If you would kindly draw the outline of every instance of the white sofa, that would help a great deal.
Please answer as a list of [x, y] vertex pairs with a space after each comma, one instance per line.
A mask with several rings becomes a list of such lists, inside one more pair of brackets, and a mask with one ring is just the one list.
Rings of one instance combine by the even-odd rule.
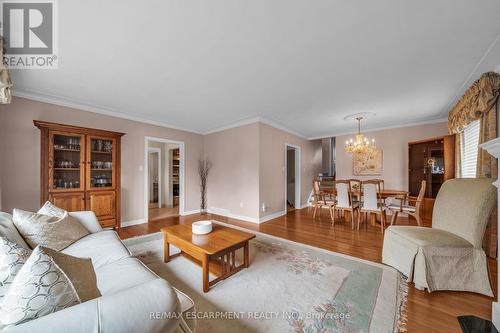
[[[79, 333], [103, 333], [172, 332], [184, 329], [183, 320], [174, 315], [172, 319], [166, 319], [165, 315], [159, 319], [152, 318], [154, 313], [178, 313], [181, 309], [181, 302], [178, 296], [185, 297], [174, 290], [167, 281], [158, 277], [137, 259], [132, 257], [130, 253], [120, 240], [116, 232], [111, 230], [102, 230], [93, 212], [74, 212], [69, 213], [89, 230], [90, 234], [74, 243], [60, 252], [79, 257], [91, 258], [96, 273], [98, 289], [103, 296], [16, 326], [7, 328], [1, 332], [10, 333], [24, 332]], [[9, 214], [1, 214], [0, 223], [4, 229], [8, 218]]]

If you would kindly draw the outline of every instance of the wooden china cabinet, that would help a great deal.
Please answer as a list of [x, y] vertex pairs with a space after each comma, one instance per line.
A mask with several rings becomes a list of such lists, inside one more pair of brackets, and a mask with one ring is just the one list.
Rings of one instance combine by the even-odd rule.
[[446, 136], [432, 138], [424, 140], [408, 143], [409, 163], [408, 175], [410, 196], [416, 198], [420, 190], [422, 180], [426, 180], [426, 187], [425, 196], [422, 205], [421, 215], [424, 219], [431, 220], [435, 199], [443, 183], [447, 180], [455, 177], [455, 135], [444, 135]]
[[57, 206], [68, 211], [74, 211], [89, 210], [94, 212], [103, 227], [120, 228], [120, 144], [122, 133], [108, 131], [40, 121], [34, 121], [35, 126], [41, 130], [41, 205], [48, 200]]

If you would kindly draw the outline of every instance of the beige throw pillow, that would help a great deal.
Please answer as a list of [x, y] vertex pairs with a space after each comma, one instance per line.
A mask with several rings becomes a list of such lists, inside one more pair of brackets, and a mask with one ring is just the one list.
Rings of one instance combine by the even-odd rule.
[[72, 283], [68, 277], [48, 254], [40, 247], [36, 247], [26, 262], [19, 271], [3, 299], [0, 308], [0, 326], [6, 327], [20, 324], [26, 322], [80, 303], [79, 297]]
[[7, 292], [15, 277], [29, 257], [32, 251], [16, 243], [11, 241], [4, 237], [0, 237], [0, 303]]
[[75, 219], [70, 216], [66, 213], [63, 217], [50, 216], [36, 213], [29, 212], [18, 209], [14, 209], [13, 214], [13, 221], [16, 227], [29, 246], [33, 248], [40, 245], [59, 251], [65, 248], [81, 238], [89, 234], [89, 231], [84, 227]]
[[41, 247], [44, 252], [49, 255], [68, 277], [72, 283], [82, 303], [83, 302], [100, 297], [101, 295], [97, 287], [97, 278], [90, 258], [79, 258], [58, 252], [49, 248]]
[[46, 215], [60, 217], [58, 218], [63, 218], [67, 213], [67, 211], [58, 207], [54, 205], [49, 201], [48, 201], [39, 209], [40, 210], [36, 213]]

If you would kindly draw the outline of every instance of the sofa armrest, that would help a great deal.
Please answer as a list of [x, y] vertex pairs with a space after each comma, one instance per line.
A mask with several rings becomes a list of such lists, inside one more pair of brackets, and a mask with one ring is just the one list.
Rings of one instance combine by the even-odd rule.
[[78, 211], [74, 212], [69, 212], [69, 215], [77, 219], [89, 232], [94, 233], [98, 232], [103, 230], [94, 212], [90, 211]]
[[150, 333], [163, 332], [168, 333], [172, 332], [178, 327], [180, 306], [179, 301], [173, 288], [164, 280], [159, 278], [123, 291], [103, 296], [65, 309], [22, 324], [5, 329], [5, 333], [19, 333], [23, 332], [42, 333], [50, 332], [55, 333], [130, 333], [145, 332]]

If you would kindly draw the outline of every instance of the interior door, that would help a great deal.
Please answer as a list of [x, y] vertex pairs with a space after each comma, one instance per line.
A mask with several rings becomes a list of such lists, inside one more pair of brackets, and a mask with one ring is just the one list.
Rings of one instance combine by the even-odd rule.
[[116, 196], [115, 191], [92, 191], [87, 193], [88, 198], [87, 210], [93, 211], [97, 217], [101, 221], [114, 219], [116, 218], [115, 214]]
[[83, 192], [71, 192], [67, 193], [49, 193], [49, 201], [58, 207], [68, 211], [81, 211], [85, 210], [85, 197]]

